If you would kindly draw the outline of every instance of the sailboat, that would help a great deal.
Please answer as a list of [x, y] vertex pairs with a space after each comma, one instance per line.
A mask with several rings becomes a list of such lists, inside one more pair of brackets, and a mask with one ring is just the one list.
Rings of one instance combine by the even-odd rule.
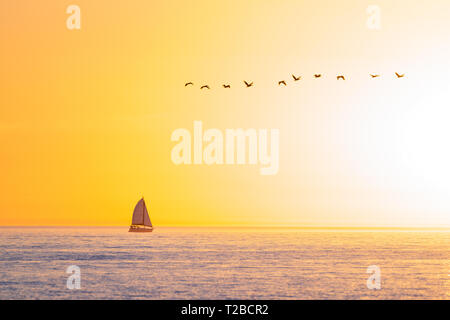
[[148, 213], [146, 205], [143, 196], [142, 198], [135, 206], [132, 218], [132, 223], [129, 229], [129, 232], [151, 232], [153, 231], [153, 227]]

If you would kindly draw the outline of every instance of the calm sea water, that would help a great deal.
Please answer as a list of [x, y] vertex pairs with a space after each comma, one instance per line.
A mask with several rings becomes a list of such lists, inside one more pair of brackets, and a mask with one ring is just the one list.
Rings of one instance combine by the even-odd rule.
[[[244, 229], [158, 228], [151, 234], [128, 233], [125, 228], [0, 228], [0, 299], [423, 299], [450, 299], [450, 232], [398, 231], [341, 231], [293, 229]], [[81, 290], [69, 290], [66, 286], [67, 277], [66, 270], [71, 264], [81, 267]], [[370, 275], [366, 273], [367, 267], [375, 264], [381, 268], [381, 290], [368, 290], [366, 283]]]

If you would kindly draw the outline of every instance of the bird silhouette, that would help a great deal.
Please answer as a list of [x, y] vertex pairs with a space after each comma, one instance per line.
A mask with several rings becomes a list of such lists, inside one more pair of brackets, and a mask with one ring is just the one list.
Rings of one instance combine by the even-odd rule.
[[228, 85], [223, 84], [223, 88], [232, 88], [230, 87], [232, 86]]
[[301, 76], [296, 77], [293, 73], [292, 76], [295, 82], [296, 81], [297, 81], [301, 79]]
[[247, 88], [253, 86], [253, 82], [249, 83], [246, 81], [244, 81], [245, 84]]
[[319, 74], [315, 74], [315, 76], [314, 74], [315, 78], [319, 78], [323, 75]]
[[209, 89], [211, 88], [207, 85], [203, 85], [203, 87], [202, 85], [200, 89], [206, 89], [204, 88]]
[[185, 83], [185, 87], [189, 85], [193, 85], [193, 83], [191, 82], [187, 82], [189, 83]]
[[279, 80], [278, 85], [284, 84], [284, 86], [286, 86], [286, 82], [283, 80], [281, 81], [280, 82]]
[[341, 80], [339, 79], [345, 80], [345, 77], [343, 75], [339, 75], [338, 77], [337, 75], [337, 80]]
[[371, 74], [369, 75], [373, 78], [381, 77], [379, 76], [381, 75], [375, 74], [376, 75]]
[[395, 75], [396, 73], [397, 78], [401, 78], [405, 76], [405, 74], [400, 74], [396, 72]]

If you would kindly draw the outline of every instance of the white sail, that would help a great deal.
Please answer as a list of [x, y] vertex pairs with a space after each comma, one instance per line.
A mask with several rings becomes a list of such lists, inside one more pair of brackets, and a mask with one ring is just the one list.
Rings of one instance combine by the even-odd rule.
[[144, 199], [142, 198], [137, 204], [135, 207], [133, 214], [132, 221], [132, 225], [139, 225], [152, 226], [147, 209], [145, 203]]

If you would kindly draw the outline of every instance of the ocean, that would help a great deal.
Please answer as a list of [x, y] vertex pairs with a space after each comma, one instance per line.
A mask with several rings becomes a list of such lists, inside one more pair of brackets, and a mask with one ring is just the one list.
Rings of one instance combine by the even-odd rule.
[[[450, 299], [450, 231], [398, 230], [342, 230], [255, 228], [195, 228], [157, 227], [153, 233], [128, 233], [128, 227], [46, 227], [1, 227], [0, 232], [0, 299]], [[68, 266], [78, 266], [80, 271], [80, 289], [68, 289], [67, 281], [71, 274], [66, 273]], [[368, 289], [367, 280], [373, 274], [366, 272], [369, 266], [379, 267], [380, 289]]]

